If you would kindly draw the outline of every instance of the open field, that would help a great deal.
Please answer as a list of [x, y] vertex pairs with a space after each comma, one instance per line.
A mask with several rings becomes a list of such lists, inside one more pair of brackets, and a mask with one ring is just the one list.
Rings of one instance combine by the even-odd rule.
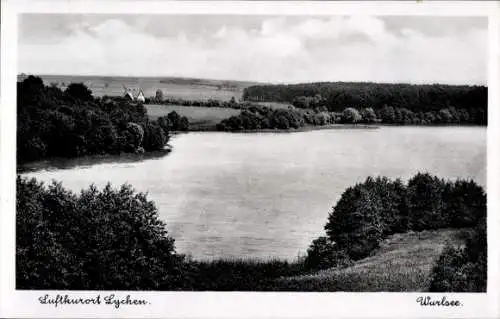
[[169, 105], [147, 104], [146, 106], [149, 118], [155, 119], [161, 116], [164, 116], [173, 111], [175, 111], [182, 116], [186, 116], [188, 118], [190, 125], [190, 130], [199, 130], [214, 129], [216, 124], [222, 120], [239, 114], [240, 110], [230, 108], [212, 107], [199, 107], [191, 106]]
[[446, 244], [459, 245], [464, 243], [463, 235], [468, 230], [458, 230], [445, 229], [432, 231], [412, 232], [402, 234], [396, 234], [385, 240], [380, 248], [371, 256], [357, 262], [353, 265], [344, 269], [328, 269], [313, 274], [281, 278], [274, 283], [278, 290], [303, 291], [354, 291], [361, 292], [378, 291], [413, 292], [426, 291], [429, 287], [432, 268], [437, 260]]
[[[97, 97], [105, 95], [112, 96], [119, 96], [123, 95], [125, 87], [137, 93], [142, 89], [146, 97], [154, 97], [157, 89], [161, 89], [164, 93], [164, 97], [176, 98], [180, 98], [188, 100], [205, 100], [212, 99], [228, 101], [233, 97], [237, 100], [241, 99], [244, 88], [253, 84], [250, 82], [228, 81], [201, 79], [180, 78], [170, 77], [138, 77], [82, 76], [50, 75], [39, 75], [43, 80], [46, 85], [55, 85], [64, 90], [71, 83], [83, 83], [92, 90], [93, 94]], [[18, 76], [18, 81], [22, 80], [22, 76]]]

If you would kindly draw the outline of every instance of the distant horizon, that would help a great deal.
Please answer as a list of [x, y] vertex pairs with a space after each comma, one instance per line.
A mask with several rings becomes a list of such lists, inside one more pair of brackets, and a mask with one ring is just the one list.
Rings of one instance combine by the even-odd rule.
[[405, 85], [433, 85], [456, 86], [470, 86], [472, 87], [477, 86], [488, 87], [487, 83], [485, 84], [471, 84], [465, 83], [461, 84], [457, 83], [429, 82], [423, 83], [399, 82], [360, 81], [329, 80], [325, 80], [292, 82], [263, 82], [248, 80], [225, 79], [219, 78], [210, 78], [174, 75], [144, 75], [140, 76], [132, 75], [120, 75], [84, 74], [41, 74], [22, 72], [17, 74], [17, 77], [24, 75], [29, 76], [31, 75], [41, 77], [47, 76], [48, 77], [65, 77], [98, 78], [135, 78], [139, 79], [143, 78], [160, 79], [180, 79], [191, 80], [214, 81], [244, 83], [248, 83], [254, 85], [292, 85], [312, 83], [371, 83], [382, 84]]

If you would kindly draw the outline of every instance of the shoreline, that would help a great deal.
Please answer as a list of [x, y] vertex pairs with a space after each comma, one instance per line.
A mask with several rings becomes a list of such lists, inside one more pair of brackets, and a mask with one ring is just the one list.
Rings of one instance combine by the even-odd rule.
[[319, 125], [308, 125], [300, 128], [278, 129], [261, 129], [226, 131], [216, 130], [215, 125], [205, 126], [196, 126], [184, 132], [171, 132], [174, 134], [194, 132], [209, 132], [232, 133], [243, 133], [247, 134], [256, 133], [285, 133], [304, 132], [324, 130], [330, 130], [370, 129], [368, 130], [379, 129], [385, 127], [401, 127], [399, 128], [410, 127], [449, 128], [452, 127], [470, 127], [487, 128], [487, 125], [477, 125], [467, 124], [459, 125], [453, 124], [449, 125], [441, 124], [429, 125], [409, 124], [405, 125], [397, 124], [341, 124], [335, 123], [337, 124]]
[[121, 163], [130, 163], [137, 162], [148, 159], [160, 158], [167, 155], [172, 152], [173, 147], [167, 144], [163, 150], [153, 151], [141, 153], [102, 154], [90, 155], [69, 158], [59, 157], [53, 157], [35, 161], [20, 163], [16, 164], [16, 174], [23, 174], [37, 172], [44, 170], [68, 169], [78, 167], [84, 167], [98, 164]]

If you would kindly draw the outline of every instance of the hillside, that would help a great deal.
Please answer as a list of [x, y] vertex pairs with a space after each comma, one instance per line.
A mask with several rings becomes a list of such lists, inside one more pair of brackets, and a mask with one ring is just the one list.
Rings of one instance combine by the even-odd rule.
[[313, 274], [281, 278], [275, 284], [278, 290], [305, 291], [352, 291], [363, 292], [386, 291], [409, 292], [427, 291], [430, 283], [430, 276], [432, 268], [447, 243], [458, 246], [464, 243], [464, 234], [468, 231], [465, 229], [442, 229], [433, 231], [411, 232], [393, 235], [384, 241], [379, 249], [370, 256], [355, 263], [351, 266], [340, 270], [333, 269], [323, 270]]

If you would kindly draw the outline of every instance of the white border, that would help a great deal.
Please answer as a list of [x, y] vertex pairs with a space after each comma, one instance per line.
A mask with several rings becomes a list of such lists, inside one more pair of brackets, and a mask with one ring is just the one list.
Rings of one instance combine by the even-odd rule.
[[[357, 2], [350, 1], [336, 2], [239, 2], [221, 1], [217, 2], [201, 1], [166, 2], [152, 1], [43, 1], [9, 0], [2, 3], [1, 63], [0, 154], [0, 204], [1, 264], [0, 317], [28, 317], [51, 318], [73, 317], [82, 318], [132, 317], [173, 318], [328, 318], [332, 317], [351, 318], [367, 317], [388, 318], [427, 318], [444, 317], [467, 318], [500, 318], [499, 269], [499, 207], [500, 147], [499, 72], [499, 4], [495, 1], [424, 1], [419, 3], [411, 1]], [[133, 298], [145, 298], [152, 304], [142, 307], [127, 307], [117, 310], [111, 306], [64, 306], [56, 308], [39, 304], [37, 298], [46, 292], [40, 291], [15, 291], [14, 269], [15, 241], [15, 121], [17, 58], [17, 13], [124, 13], [185, 14], [247, 14], [280, 15], [429, 15], [442, 16], [489, 16], [489, 111], [487, 172], [489, 261], [488, 268], [488, 294], [445, 294], [448, 299], [459, 299], [465, 304], [461, 308], [421, 307], [414, 301], [418, 296], [430, 294], [410, 293], [248, 293], [238, 292], [226, 293], [204, 292], [130, 292]], [[75, 292], [79, 296], [95, 296], [96, 292]], [[114, 292], [122, 297], [128, 292]], [[103, 295], [112, 292], [99, 292]]]

